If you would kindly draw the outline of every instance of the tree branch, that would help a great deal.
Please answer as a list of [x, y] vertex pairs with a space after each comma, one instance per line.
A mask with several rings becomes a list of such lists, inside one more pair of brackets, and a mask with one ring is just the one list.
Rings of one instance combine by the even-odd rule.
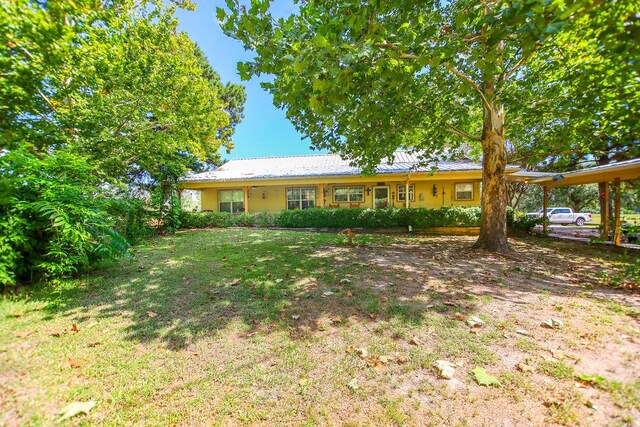
[[53, 105], [51, 101], [40, 89], [41, 88], [36, 87], [36, 90], [39, 95], [46, 103], [53, 112], [57, 112], [56, 108]]
[[503, 73], [500, 77], [501, 80], [505, 80], [505, 81], [510, 77], [520, 68], [532, 57], [535, 52], [535, 50], [530, 51], [527, 55], [523, 55], [514, 65], [509, 71], [503, 72]]
[[482, 141], [481, 137], [471, 135], [449, 124], [445, 124], [445, 128], [447, 131], [457, 135], [471, 140], [480, 142]]
[[471, 86], [481, 98], [485, 107], [488, 109], [491, 109], [491, 106], [484, 94], [480, 88], [472, 79], [453, 67], [448, 64], [445, 64], [446, 68]]

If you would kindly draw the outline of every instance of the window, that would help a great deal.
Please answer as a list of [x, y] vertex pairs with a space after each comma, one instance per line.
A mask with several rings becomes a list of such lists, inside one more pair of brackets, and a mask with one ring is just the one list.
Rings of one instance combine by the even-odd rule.
[[455, 200], [473, 200], [474, 196], [473, 195], [473, 191], [474, 183], [455, 183]]
[[364, 187], [334, 187], [334, 202], [364, 202]]
[[233, 213], [244, 212], [244, 194], [243, 190], [224, 190], [219, 192], [219, 212], [228, 212]]
[[292, 210], [302, 209], [313, 208], [315, 204], [315, 188], [292, 188], [287, 190], [287, 209]]
[[[400, 201], [406, 201], [405, 194], [405, 189], [406, 189], [404, 184], [401, 184], [397, 186], [397, 200]], [[409, 199], [410, 201], [414, 201], [414, 185], [409, 185]]]

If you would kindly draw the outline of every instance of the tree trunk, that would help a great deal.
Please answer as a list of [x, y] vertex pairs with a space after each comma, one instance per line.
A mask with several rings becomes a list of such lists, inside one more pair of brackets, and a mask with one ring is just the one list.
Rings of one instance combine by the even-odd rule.
[[482, 141], [483, 155], [483, 173], [481, 211], [481, 226], [480, 235], [473, 248], [505, 253], [512, 251], [507, 239], [506, 212], [507, 201], [506, 196], [506, 181], [505, 177], [506, 163], [504, 124], [504, 105], [493, 103], [493, 83], [485, 83], [484, 92], [489, 105], [484, 106]]

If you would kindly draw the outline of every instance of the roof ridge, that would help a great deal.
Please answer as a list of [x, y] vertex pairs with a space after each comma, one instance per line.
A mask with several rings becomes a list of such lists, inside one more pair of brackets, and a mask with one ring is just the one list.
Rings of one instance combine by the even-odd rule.
[[[228, 159], [227, 163], [234, 161], [257, 160], [269, 159], [288, 158], [316, 157], [340, 156], [342, 158], [339, 153], [333, 153], [329, 153], [319, 154], [314, 153], [310, 154], [286, 155], [273, 156], [251, 157], [247, 157], [235, 159]], [[415, 152], [408, 150], [398, 150], [393, 153], [406, 153], [415, 154]]]

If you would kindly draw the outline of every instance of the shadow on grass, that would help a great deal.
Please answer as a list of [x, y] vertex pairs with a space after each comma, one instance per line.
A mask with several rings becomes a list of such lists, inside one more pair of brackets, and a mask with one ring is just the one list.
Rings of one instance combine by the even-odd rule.
[[[101, 319], [124, 318], [127, 337], [138, 342], [161, 340], [170, 348], [178, 350], [204, 337], [214, 336], [231, 322], [242, 322], [244, 337], [275, 331], [287, 331], [294, 339], [303, 339], [329, 327], [340, 327], [349, 321], [361, 322], [364, 326], [382, 319], [417, 328], [428, 324], [436, 316], [446, 323], [457, 312], [466, 315], [475, 313], [482, 298], [501, 299], [512, 303], [525, 302], [527, 294], [545, 292], [567, 295], [584, 291], [579, 274], [574, 274], [569, 281], [562, 273], [568, 269], [579, 269], [578, 261], [567, 259], [562, 250], [545, 248], [518, 242], [521, 260], [470, 252], [468, 241], [457, 239], [406, 239], [372, 238], [365, 247], [336, 246], [335, 235], [276, 231], [230, 230], [185, 231], [174, 236], [154, 239], [138, 249], [134, 263], [117, 265], [97, 271], [64, 291], [61, 298], [47, 305], [47, 311], [74, 317], [75, 322], [98, 315]], [[33, 297], [48, 300], [52, 296], [43, 291]], [[593, 275], [585, 274], [583, 280], [591, 280]]]

